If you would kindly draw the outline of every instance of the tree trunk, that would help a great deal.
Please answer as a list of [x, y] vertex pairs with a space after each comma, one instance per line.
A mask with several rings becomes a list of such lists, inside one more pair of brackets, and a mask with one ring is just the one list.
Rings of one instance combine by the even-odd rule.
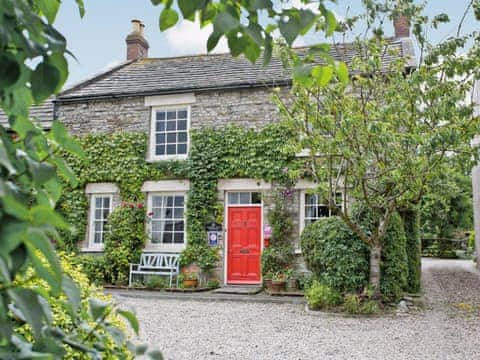
[[379, 299], [381, 296], [380, 286], [381, 274], [381, 257], [382, 247], [378, 244], [374, 244], [370, 250], [370, 269], [369, 282], [373, 289], [374, 293], [373, 295], [375, 299]]

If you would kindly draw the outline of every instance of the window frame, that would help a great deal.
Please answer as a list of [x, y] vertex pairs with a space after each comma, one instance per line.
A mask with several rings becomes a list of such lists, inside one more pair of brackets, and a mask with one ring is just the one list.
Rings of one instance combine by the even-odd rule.
[[[309, 195], [317, 195], [318, 197], [318, 194], [311, 194], [306, 190], [301, 190], [300, 195], [300, 220], [299, 229], [300, 235], [301, 235], [306, 226], [305, 221], [307, 220], [306, 213], [306, 196]], [[341, 194], [342, 203], [338, 204], [341, 208], [344, 208], [346, 200], [345, 198], [345, 194], [343, 192], [337, 191], [336, 194]], [[331, 211], [329, 208], [329, 215], [328, 217], [332, 216]], [[322, 204], [317, 203], [317, 206]], [[316, 218], [317, 220], [321, 218]], [[310, 217], [307, 219], [311, 219]]]
[[[150, 125], [149, 148], [149, 152], [148, 161], [174, 160], [182, 160], [187, 159], [190, 149], [190, 133], [191, 111], [191, 104], [173, 104], [171, 105], [152, 106], [150, 114]], [[185, 154], [172, 154], [156, 155], [155, 151], [156, 149], [156, 115], [157, 111], [162, 110], [173, 110], [174, 108], [177, 112], [179, 108], [180, 109], [187, 109], [187, 124], [186, 128], [187, 138], [186, 142], [187, 148]], [[178, 134], [178, 130], [176, 133]]]
[[[95, 243], [95, 224], [96, 220], [95, 216], [96, 208], [96, 198], [109, 198], [109, 211], [108, 215], [110, 215], [114, 209], [113, 202], [113, 193], [95, 193], [90, 195], [90, 211], [89, 222], [88, 227], [89, 225], [89, 230], [88, 249], [99, 250], [103, 250], [104, 246], [104, 235], [106, 231], [103, 227], [102, 232], [102, 238], [100, 243]], [[103, 200], [102, 202], [102, 210], [103, 208]]]
[[184, 229], [183, 231], [184, 235], [184, 239], [183, 244], [179, 244], [173, 243], [169, 244], [163, 243], [152, 243], [152, 221], [151, 216], [146, 225], [146, 229], [148, 237], [147, 243], [145, 247], [146, 250], [157, 251], [170, 252], [177, 253], [182, 251], [186, 248], [188, 239], [187, 232], [187, 219], [186, 215], [187, 207], [187, 191], [171, 191], [168, 190], [164, 191], [153, 191], [147, 193], [147, 214], [153, 212], [153, 196], [178, 196], [180, 195], [184, 197], [184, 210], [183, 215]]

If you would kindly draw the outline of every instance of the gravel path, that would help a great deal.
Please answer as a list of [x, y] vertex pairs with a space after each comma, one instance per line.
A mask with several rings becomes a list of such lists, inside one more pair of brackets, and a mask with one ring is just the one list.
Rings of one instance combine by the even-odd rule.
[[163, 350], [166, 359], [240, 359], [244, 360], [281, 359], [480, 359], [480, 276], [470, 261], [444, 260], [424, 260], [422, 264], [424, 288], [428, 308], [420, 313], [398, 316], [390, 316], [375, 318], [323, 318], [307, 314], [301, 305], [287, 304], [270, 304], [231, 302], [207, 302], [136, 298], [116, 296], [123, 305], [134, 308], [141, 323], [142, 332], [139, 339]]

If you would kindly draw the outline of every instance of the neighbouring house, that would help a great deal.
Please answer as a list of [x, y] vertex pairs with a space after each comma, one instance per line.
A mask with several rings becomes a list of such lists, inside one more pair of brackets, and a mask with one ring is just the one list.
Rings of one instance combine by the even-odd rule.
[[[67, 219], [75, 224], [79, 249], [85, 253], [102, 253], [106, 220], [109, 214], [126, 199], [141, 199], [150, 217], [145, 226], [149, 239], [144, 252], [181, 252], [193, 237], [207, 237], [206, 224], [218, 222], [222, 229], [217, 244], [221, 256], [216, 269], [222, 284], [257, 284], [261, 282], [261, 254], [266, 244], [269, 231], [268, 213], [273, 209], [276, 190], [286, 187], [285, 173], [302, 165], [301, 155], [284, 149], [288, 136], [282, 127], [277, 106], [272, 100], [272, 90], [287, 99], [292, 79], [275, 57], [268, 66], [253, 65], [243, 58], [235, 59], [229, 54], [219, 54], [162, 58], [148, 58], [149, 45], [143, 35], [143, 23], [133, 19], [133, 32], [127, 36], [127, 58], [124, 63], [71, 87], [32, 112], [47, 129], [53, 116], [65, 124], [74, 136], [97, 136], [89, 143], [99, 162], [88, 169], [80, 169], [83, 187], [65, 194]], [[317, 186], [306, 178], [288, 186], [289, 212], [293, 222], [291, 240], [301, 264], [300, 235], [306, 225], [329, 214], [328, 208], [318, 196], [309, 192]], [[413, 49], [409, 36], [408, 20], [394, 22], [396, 35], [389, 46], [398, 50], [399, 56], [411, 57], [414, 64]], [[351, 58], [355, 50], [348, 46], [332, 49], [332, 56]], [[112, 158], [106, 157], [109, 147], [117, 149]], [[82, 216], [68, 218], [68, 214], [78, 210]], [[343, 194], [336, 194], [342, 203], [349, 202]], [[76, 197], [79, 209], [72, 205], [71, 197]], [[123, 139], [119, 134], [137, 134]], [[391, 61], [391, 55], [386, 55], [385, 62]], [[121, 148], [134, 150], [116, 151]]]

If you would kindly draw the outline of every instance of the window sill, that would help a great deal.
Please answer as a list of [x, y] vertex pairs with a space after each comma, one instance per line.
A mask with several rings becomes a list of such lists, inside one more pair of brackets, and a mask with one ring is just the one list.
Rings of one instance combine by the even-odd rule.
[[82, 248], [81, 247], [80, 252], [85, 253], [99, 253], [104, 252], [104, 248], [102, 247], [88, 247], [86, 248]]
[[153, 252], [174, 253], [179, 253], [183, 251], [185, 249], [186, 245], [182, 244], [183, 245], [166, 245], [162, 244], [162, 245], [151, 244], [147, 244], [142, 251], [147, 252]]
[[188, 156], [189, 155], [171, 155], [169, 156], [158, 156], [146, 158], [146, 162], [149, 163], [164, 161], [186, 160], [187, 160]]

